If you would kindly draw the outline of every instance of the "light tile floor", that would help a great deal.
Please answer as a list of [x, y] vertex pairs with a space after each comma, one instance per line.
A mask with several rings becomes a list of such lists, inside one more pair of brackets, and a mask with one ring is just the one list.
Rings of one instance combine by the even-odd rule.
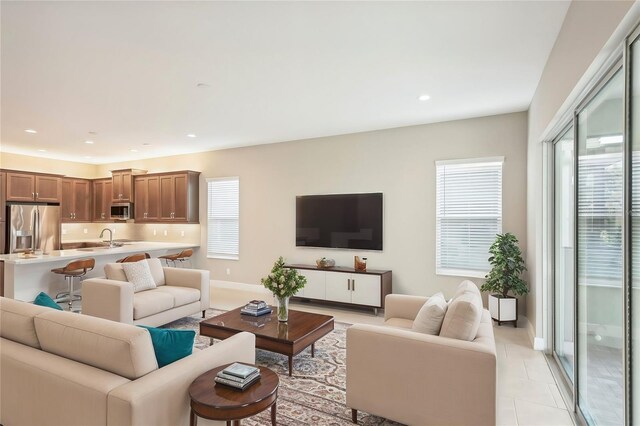
[[[494, 331], [496, 341], [498, 373], [497, 390], [497, 425], [502, 426], [572, 426], [574, 423], [562, 397], [543, 353], [533, 350], [525, 327], [514, 328], [510, 326], [495, 326]], [[211, 298], [213, 308], [226, 310], [236, 308], [255, 298], [271, 301], [270, 293], [258, 286], [240, 286], [218, 285], [214, 283], [212, 287]], [[291, 308], [306, 311], [333, 315], [337, 322], [379, 324], [384, 322], [383, 313], [374, 316], [372, 311], [362, 311], [322, 305], [303, 303], [291, 303]]]

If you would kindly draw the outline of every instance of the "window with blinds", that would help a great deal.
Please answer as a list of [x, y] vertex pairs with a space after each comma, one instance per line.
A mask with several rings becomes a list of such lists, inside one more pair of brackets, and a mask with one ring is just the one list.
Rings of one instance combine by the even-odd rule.
[[239, 259], [239, 177], [226, 177], [222, 178], [207, 179], [208, 195], [208, 200], [207, 213], [208, 217], [207, 228], [208, 233], [207, 240], [207, 257], [212, 258], [227, 259], [231, 259], [235, 260]]
[[587, 284], [620, 286], [622, 282], [623, 262], [622, 237], [623, 205], [623, 173], [622, 164], [623, 160], [621, 152], [587, 155], [583, 155], [578, 158], [578, 246], [579, 276], [580, 284]]
[[484, 277], [490, 269], [488, 251], [497, 234], [502, 233], [502, 175], [503, 157], [493, 158], [448, 161], [436, 162], [436, 274], [476, 277]]

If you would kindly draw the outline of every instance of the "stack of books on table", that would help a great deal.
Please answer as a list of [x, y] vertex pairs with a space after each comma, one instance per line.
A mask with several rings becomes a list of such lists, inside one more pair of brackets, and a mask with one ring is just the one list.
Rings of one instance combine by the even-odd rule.
[[214, 380], [218, 384], [219, 384], [243, 391], [260, 379], [260, 370], [256, 367], [238, 363], [234, 363], [218, 373]]
[[241, 311], [241, 315], [248, 315], [256, 317], [272, 313], [272, 311], [265, 301], [253, 300], [247, 304]]

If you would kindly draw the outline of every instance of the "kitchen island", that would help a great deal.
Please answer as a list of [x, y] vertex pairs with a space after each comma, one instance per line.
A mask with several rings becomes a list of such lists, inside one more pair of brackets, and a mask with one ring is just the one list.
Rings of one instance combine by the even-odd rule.
[[[26, 258], [21, 254], [0, 255], [0, 271], [3, 275], [3, 296], [25, 301], [33, 301], [37, 294], [42, 291], [53, 297], [60, 292], [66, 290], [67, 286], [64, 276], [52, 273], [52, 269], [63, 267], [73, 260], [90, 257], [95, 259], [95, 268], [86, 275], [86, 277], [104, 277], [104, 266], [128, 255], [136, 253], [149, 253], [152, 258], [190, 248], [194, 249], [194, 256], [199, 246], [194, 244], [154, 242], [125, 242], [121, 247], [91, 247], [75, 249], [53, 251], [47, 254], [36, 255]], [[80, 289], [82, 285], [76, 284], [74, 289]]]

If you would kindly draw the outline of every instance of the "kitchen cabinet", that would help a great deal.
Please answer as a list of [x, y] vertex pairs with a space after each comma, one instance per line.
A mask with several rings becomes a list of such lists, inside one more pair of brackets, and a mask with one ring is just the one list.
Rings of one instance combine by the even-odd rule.
[[112, 179], [97, 179], [92, 181], [93, 193], [93, 197], [92, 222], [112, 222], [110, 214], [112, 199]]
[[147, 175], [143, 176], [136, 176], [134, 182], [135, 194], [134, 211], [135, 209], [134, 217], [137, 222], [159, 221], [160, 217], [160, 177], [155, 175]]
[[[0, 224], [6, 221], [6, 172], [0, 172]], [[2, 250], [4, 245], [0, 245], [0, 253]], [[0, 225], [0, 227], [4, 228], [4, 225]]]
[[163, 222], [181, 222], [198, 223], [199, 172], [185, 171], [159, 175], [159, 198], [160, 202], [159, 213], [159, 220]]
[[61, 218], [63, 223], [76, 222], [91, 222], [92, 217], [91, 210], [91, 181], [86, 179], [64, 178], [62, 182]]
[[36, 202], [59, 203], [61, 199], [62, 186], [60, 176], [55, 175], [37, 174], [25, 172], [12, 172], [6, 172], [6, 201], [29, 202]]
[[385, 297], [392, 292], [392, 271], [375, 270], [357, 271], [352, 268], [336, 267], [326, 270], [322, 270], [310, 265], [288, 265], [287, 267], [295, 269], [307, 278], [307, 283], [304, 288], [295, 295], [296, 298], [312, 301], [321, 301], [349, 305], [354, 305], [374, 308], [374, 313], [379, 308], [384, 308]]
[[112, 202], [133, 202], [132, 191], [132, 180], [133, 176], [131, 170], [126, 170], [122, 171], [112, 171]]

